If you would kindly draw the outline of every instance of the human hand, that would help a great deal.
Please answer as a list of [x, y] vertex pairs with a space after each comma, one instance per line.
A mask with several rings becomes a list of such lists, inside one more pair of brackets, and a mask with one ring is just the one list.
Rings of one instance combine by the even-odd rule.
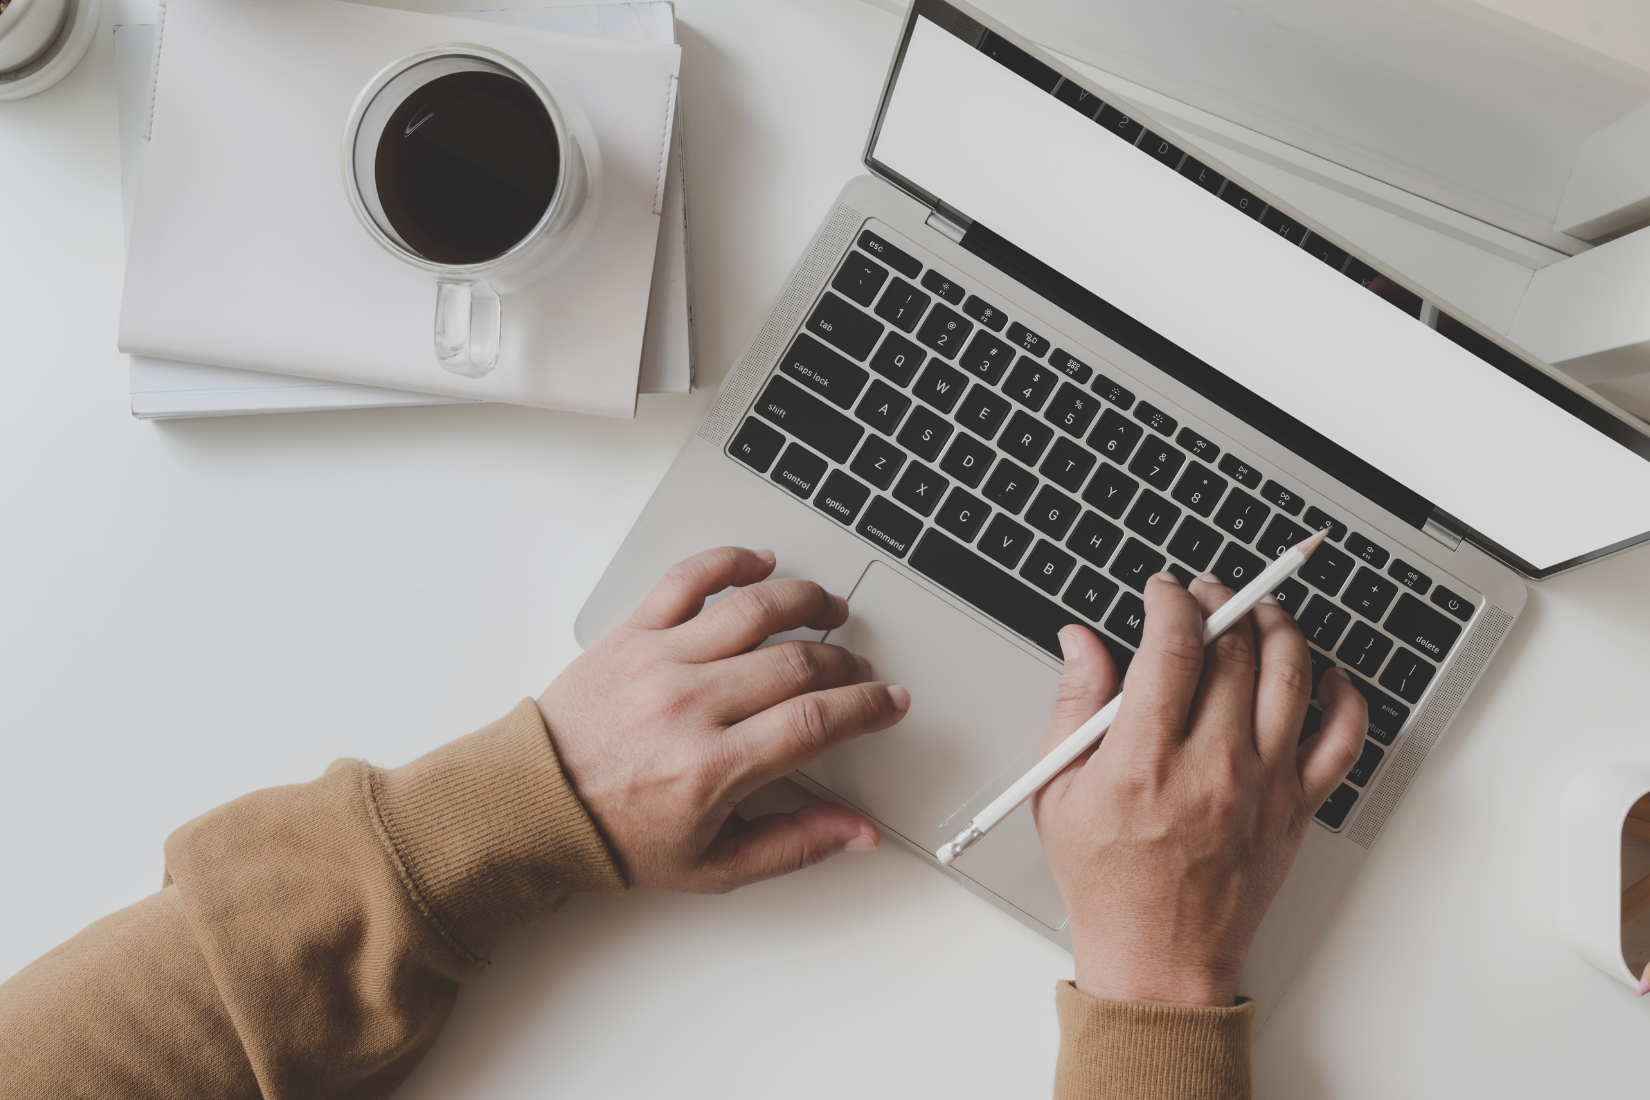
[[[717, 893], [812, 865], [841, 850], [874, 848], [881, 840], [875, 825], [844, 806], [823, 802], [745, 822], [734, 813], [735, 804], [763, 784], [792, 772], [836, 744], [898, 723], [910, 704], [906, 690], [873, 680], [869, 663], [838, 646], [795, 640], [756, 650], [767, 637], [797, 628], [832, 630], [847, 620], [847, 603], [810, 581], [768, 578], [776, 564], [772, 552], [725, 547], [696, 555], [672, 568], [629, 618], [573, 662], [537, 700], [570, 783], [610, 844], [631, 886]], [[740, 588], [706, 610], [704, 599], [730, 586]]]
[[[1205, 650], [1201, 640], [1202, 620], [1234, 594], [1212, 579], [1197, 578], [1188, 592], [1166, 572], [1147, 581], [1143, 642], [1131, 666], [1120, 714], [1103, 741], [1050, 782], [1033, 801], [1040, 834], [1070, 919], [1078, 988], [1096, 997], [1124, 1001], [1230, 1006], [1252, 937], [1293, 860], [1312, 816], [1358, 758], [1367, 721], [1365, 700], [1338, 668], [1325, 674], [1318, 690], [1325, 714], [1320, 732], [1296, 747], [1312, 686], [1307, 646], [1289, 613], [1268, 600]], [[1117, 692], [1116, 667], [1095, 634], [1069, 626], [1061, 634], [1067, 665], [1043, 747], [1048, 752]]]

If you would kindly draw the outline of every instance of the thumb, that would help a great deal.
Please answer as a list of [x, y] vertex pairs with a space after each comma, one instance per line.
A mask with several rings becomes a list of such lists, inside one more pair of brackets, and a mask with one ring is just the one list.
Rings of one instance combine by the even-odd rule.
[[865, 850], [880, 845], [880, 834], [874, 824], [846, 807], [824, 801], [810, 804], [792, 813], [774, 813], [740, 823], [719, 837], [705, 855], [718, 887], [727, 890], [788, 873], [816, 864], [844, 849]]
[[1042, 753], [1046, 754], [1102, 708], [1118, 690], [1118, 680], [1115, 665], [1108, 650], [1095, 633], [1083, 626], [1069, 625], [1059, 633], [1065, 666], [1056, 701], [1042, 744]]

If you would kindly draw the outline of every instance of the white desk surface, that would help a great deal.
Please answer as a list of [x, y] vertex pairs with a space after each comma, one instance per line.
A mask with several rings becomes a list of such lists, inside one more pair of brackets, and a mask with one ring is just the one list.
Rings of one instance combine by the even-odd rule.
[[[645, 399], [634, 423], [485, 405], [142, 424], [127, 414], [125, 359], [114, 350], [123, 253], [109, 33], [58, 88], [0, 108], [0, 364], [0, 899], [0, 974], [8, 974], [85, 924], [159, 886], [163, 837], [189, 817], [255, 787], [308, 780], [344, 754], [392, 766], [500, 715], [573, 658], [572, 617], [857, 160], [897, 26], [894, 15], [857, 0], [680, 0], [700, 392]], [[584, 899], [503, 945], [402, 1097], [1010, 1097], [1047, 1095], [1057, 1041], [1051, 986], [1070, 971], [1070, 957], [891, 847], [728, 896]], [[1570, 954], [1557, 929], [1556, 811], [1563, 787], [1585, 761], [1649, 758], [1650, 550], [1541, 585], [1500, 657], [1386, 830], [1370, 863], [1255, 1047], [1258, 1094], [1269, 1097], [1539, 1097], [1641, 1093], [1650, 1007]], [[143, 0], [116, 0], [105, 23], [153, 19]]]

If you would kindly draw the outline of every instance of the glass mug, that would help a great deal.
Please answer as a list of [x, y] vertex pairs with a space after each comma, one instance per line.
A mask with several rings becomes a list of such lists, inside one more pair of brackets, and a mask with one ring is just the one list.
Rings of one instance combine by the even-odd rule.
[[359, 95], [344, 134], [344, 172], [351, 205], [370, 235], [397, 258], [434, 276], [437, 287], [434, 327], [434, 355], [443, 368], [466, 377], [483, 377], [497, 364], [502, 322], [500, 296], [538, 280], [575, 250], [593, 217], [592, 161], [556, 97], [527, 69], [508, 57], [478, 46], [439, 46], [405, 57], [382, 70]]

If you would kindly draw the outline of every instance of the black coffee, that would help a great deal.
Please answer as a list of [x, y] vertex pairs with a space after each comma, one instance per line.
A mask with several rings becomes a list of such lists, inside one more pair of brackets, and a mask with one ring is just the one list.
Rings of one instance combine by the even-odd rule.
[[542, 102], [527, 85], [509, 76], [488, 72], [463, 72], [437, 78], [415, 91], [389, 118], [376, 151], [375, 178], [378, 196], [390, 223], [414, 251], [440, 264], [471, 264], [493, 259], [519, 242], [535, 227], [548, 208], [557, 183], [560, 164], [555, 127]]

